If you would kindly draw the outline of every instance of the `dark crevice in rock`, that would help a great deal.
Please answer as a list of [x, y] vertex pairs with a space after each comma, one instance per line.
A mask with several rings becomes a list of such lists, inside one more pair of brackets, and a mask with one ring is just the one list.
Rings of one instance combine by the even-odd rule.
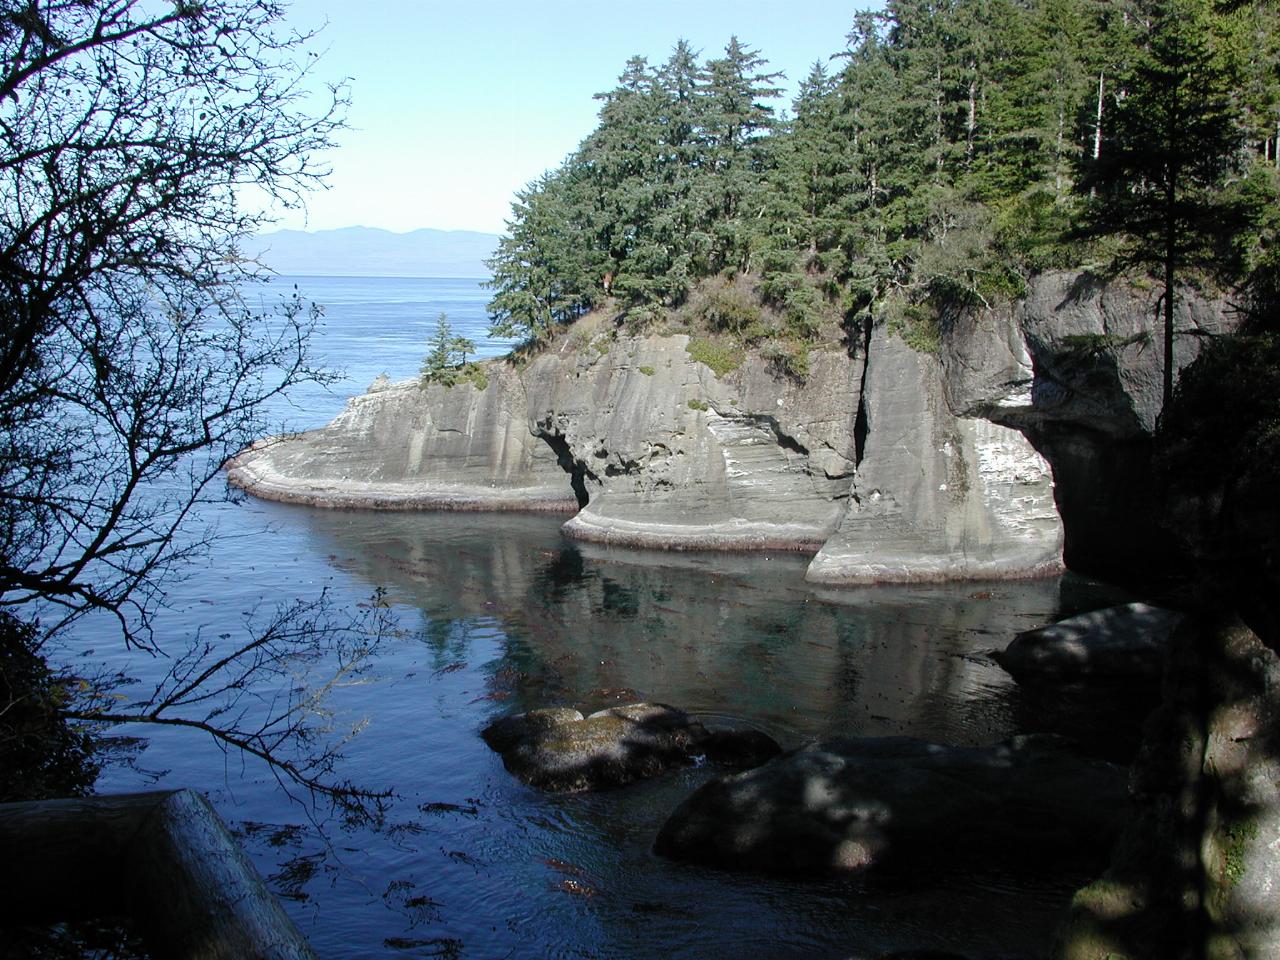
[[587, 479], [599, 486], [600, 482], [599, 477], [587, 467], [583, 461], [574, 457], [567, 440], [555, 427], [550, 418], [538, 424], [537, 435], [547, 443], [556, 455], [558, 464], [570, 477], [571, 486], [580, 509], [586, 507], [591, 499], [587, 486]]
[[749, 422], [765, 426], [774, 434], [776, 441], [781, 448], [805, 456], [809, 455], [809, 449], [792, 436], [784, 431], [775, 416], [764, 414], [748, 414], [743, 419]]
[[641, 472], [641, 465], [636, 460], [625, 460], [621, 459], [616, 463], [610, 463], [605, 466], [604, 473], [606, 477], [612, 477], [637, 474]]
[[1152, 463], [1152, 439], [1140, 435], [1122, 439], [1080, 423], [1046, 420], [1039, 423], [1020, 425], [1022, 432], [1051, 467], [1054, 479], [1054, 500], [1064, 528], [1064, 560], [1069, 570], [1138, 587], [1153, 587], [1187, 568], [1185, 553], [1151, 508], [1158, 481]]
[[866, 404], [866, 390], [868, 371], [870, 367], [870, 347], [872, 331], [872, 322], [869, 318], [863, 321], [862, 335], [863, 339], [862, 349], [863, 363], [860, 382], [858, 386], [859, 396], [854, 428], [855, 468], [862, 463], [869, 431], [869, 422]]

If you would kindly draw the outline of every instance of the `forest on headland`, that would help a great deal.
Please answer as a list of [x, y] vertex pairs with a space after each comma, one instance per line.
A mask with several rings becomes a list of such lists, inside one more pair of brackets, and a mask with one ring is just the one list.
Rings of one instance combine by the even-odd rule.
[[[805, 78], [789, 108], [765, 53], [735, 39], [710, 57], [680, 41], [660, 65], [636, 56], [600, 100], [599, 125], [563, 163], [523, 189], [491, 266], [495, 332], [541, 345], [585, 311], [604, 310], [626, 331], [660, 330], [680, 317], [726, 349], [754, 348], [788, 378], [805, 379], [810, 349], [835, 338], [866, 354], [871, 326], [885, 325], [922, 353], [944, 349], [950, 317], [1017, 297], [1038, 270], [1092, 271], [1142, 286], [1163, 321], [1164, 412], [1152, 453], [1168, 490], [1137, 484], [1153, 512], [1186, 535], [1195, 568], [1176, 604], [1204, 617], [1170, 649], [1166, 702], [1133, 778], [1140, 841], [1073, 910], [1138, 946], [1071, 956], [1196, 956], [1267, 923], [1280, 936], [1274, 914], [1222, 919], [1233, 890], [1274, 889], [1280, 817], [1271, 733], [1280, 631], [1275, 495], [1280, 471], [1280, 342], [1276, 329], [1280, 172], [1280, 64], [1274, 4], [1236, 0], [900, 0], [854, 18], [851, 33]], [[302, 685], [296, 666], [312, 662], [335, 679], [357, 670], [391, 628], [382, 592], [352, 611], [325, 594], [291, 601], [218, 637], [166, 638], [153, 629], [169, 586], [206, 553], [215, 531], [198, 509], [224, 495], [223, 464], [268, 432], [270, 404], [296, 385], [332, 381], [307, 346], [319, 312], [298, 295], [253, 309], [237, 293], [259, 271], [238, 246], [264, 219], [238, 205], [236, 189], [247, 181], [291, 204], [325, 176], [318, 156], [343, 130], [344, 87], [310, 114], [296, 95], [307, 81], [306, 38], [285, 27], [275, 0], [0, 3], [0, 210], [0, 300], [7, 317], [0, 336], [0, 750], [4, 801], [84, 794], [94, 789], [100, 731], [141, 723], [209, 735], [233, 757], [258, 757], [284, 786], [372, 817], [388, 795], [344, 778], [340, 735], [320, 706], [327, 684]], [[1172, 304], [1197, 285], [1238, 306], [1242, 333], [1208, 343], [1174, 389]], [[123, 694], [124, 674], [83, 677], [77, 648], [52, 642], [92, 616], [123, 648], [170, 657], [160, 681]], [[466, 342], [441, 322], [427, 365], [483, 390]], [[1237, 611], [1266, 645], [1242, 641]]]
[[1251, 316], [1267, 315], [1275, 286], [1280, 92], [1275, 6], [1207, 0], [971, 0], [965, 3], [892, 0], [880, 11], [858, 13], [842, 48], [812, 66], [789, 110], [779, 107], [781, 75], [770, 71], [766, 55], [732, 37], [721, 54], [705, 57], [681, 40], [660, 65], [636, 55], [626, 63], [615, 87], [600, 94], [599, 125], [560, 166], [527, 185], [514, 201], [508, 231], [491, 262], [495, 330], [537, 341], [584, 312], [607, 304], [639, 330], [674, 308], [694, 308], [712, 329], [764, 346], [786, 371], [803, 377], [807, 350], [833, 317], [843, 327], [887, 321], [921, 350], [934, 347], [946, 312], [1015, 297], [1030, 273], [1051, 268], [1092, 269], [1168, 282], [1161, 306], [1169, 306], [1176, 284], [1207, 283], [1233, 292]]

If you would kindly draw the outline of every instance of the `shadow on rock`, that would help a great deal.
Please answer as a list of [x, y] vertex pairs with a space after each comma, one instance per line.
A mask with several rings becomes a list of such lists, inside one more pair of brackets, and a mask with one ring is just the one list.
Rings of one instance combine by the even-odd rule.
[[654, 851], [666, 857], [727, 868], [793, 875], [853, 874], [874, 868], [911, 871], [958, 865], [1043, 870], [1101, 862], [1109, 849], [1127, 806], [1125, 768], [1079, 757], [1065, 750], [1056, 738], [1031, 737], [988, 748], [955, 747], [902, 738], [830, 740], [795, 751], [749, 772], [718, 778], [695, 791], [669, 818], [658, 835]]
[[499, 719], [481, 732], [486, 743], [502, 756], [505, 768], [525, 784], [549, 791], [572, 792], [616, 787], [650, 778], [675, 767], [688, 765], [702, 758], [740, 769], [757, 766], [780, 754], [782, 749], [768, 736], [756, 730], [710, 730], [681, 710], [661, 704], [640, 703], [606, 709], [586, 716], [571, 708], [546, 708]]

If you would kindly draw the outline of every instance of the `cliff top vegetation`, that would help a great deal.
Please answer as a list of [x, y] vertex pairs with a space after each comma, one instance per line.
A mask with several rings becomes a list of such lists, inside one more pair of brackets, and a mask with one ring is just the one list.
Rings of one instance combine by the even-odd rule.
[[[733, 37], [720, 55], [704, 58], [682, 40], [657, 67], [638, 55], [626, 63], [614, 89], [600, 93], [599, 125], [559, 167], [529, 184], [515, 199], [507, 233], [491, 261], [493, 332], [537, 342], [585, 311], [606, 306], [640, 324], [722, 291], [748, 290], [756, 303], [748, 310], [737, 292], [724, 323], [764, 308], [781, 318], [768, 337], [779, 344], [811, 344], [831, 335], [824, 318], [834, 313], [852, 328], [886, 321], [921, 350], [936, 346], [948, 313], [1016, 296], [1032, 271], [1080, 266], [1152, 277], [1169, 305], [1177, 282], [1203, 277], [1259, 295], [1274, 287], [1278, 147], [1277, 10], [1266, 4], [1217, 5], [1208, 0], [1036, 1], [972, 0], [939, 4], [892, 0], [881, 11], [858, 14], [842, 48], [812, 68], [789, 112], [778, 112], [779, 80], [762, 54]], [[760, 329], [745, 321], [739, 334]]]

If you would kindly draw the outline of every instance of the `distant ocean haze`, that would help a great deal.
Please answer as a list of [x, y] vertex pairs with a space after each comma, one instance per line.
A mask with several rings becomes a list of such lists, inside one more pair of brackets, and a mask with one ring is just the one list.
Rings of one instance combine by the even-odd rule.
[[268, 307], [293, 294], [294, 287], [305, 302], [315, 302], [324, 312], [312, 342], [312, 353], [324, 368], [340, 372], [344, 378], [327, 388], [312, 384], [300, 384], [269, 411], [282, 430], [311, 429], [324, 425], [340, 412], [347, 398], [365, 391], [375, 378], [385, 372], [394, 382], [418, 377], [440, 314], [446, 313], [453, 332], [476, 343], [476, 358], [494, 357], [507, 353], [513, 342], [488, 336], [489, 319], [485, 307], [491, 295], [476, 277], [421, 278], [279, 275], [246, 296]]
[[493, 254], [500, 239], [498, 235], [471, 231], [449, 231], [423, 228], [402, 234], [367, 226], [315, 231], [283, 230], [262, 234], [246, 242], [243, 253], [282, 275], [344, 277], [488, 278], [489, 272], [483, 262]]

